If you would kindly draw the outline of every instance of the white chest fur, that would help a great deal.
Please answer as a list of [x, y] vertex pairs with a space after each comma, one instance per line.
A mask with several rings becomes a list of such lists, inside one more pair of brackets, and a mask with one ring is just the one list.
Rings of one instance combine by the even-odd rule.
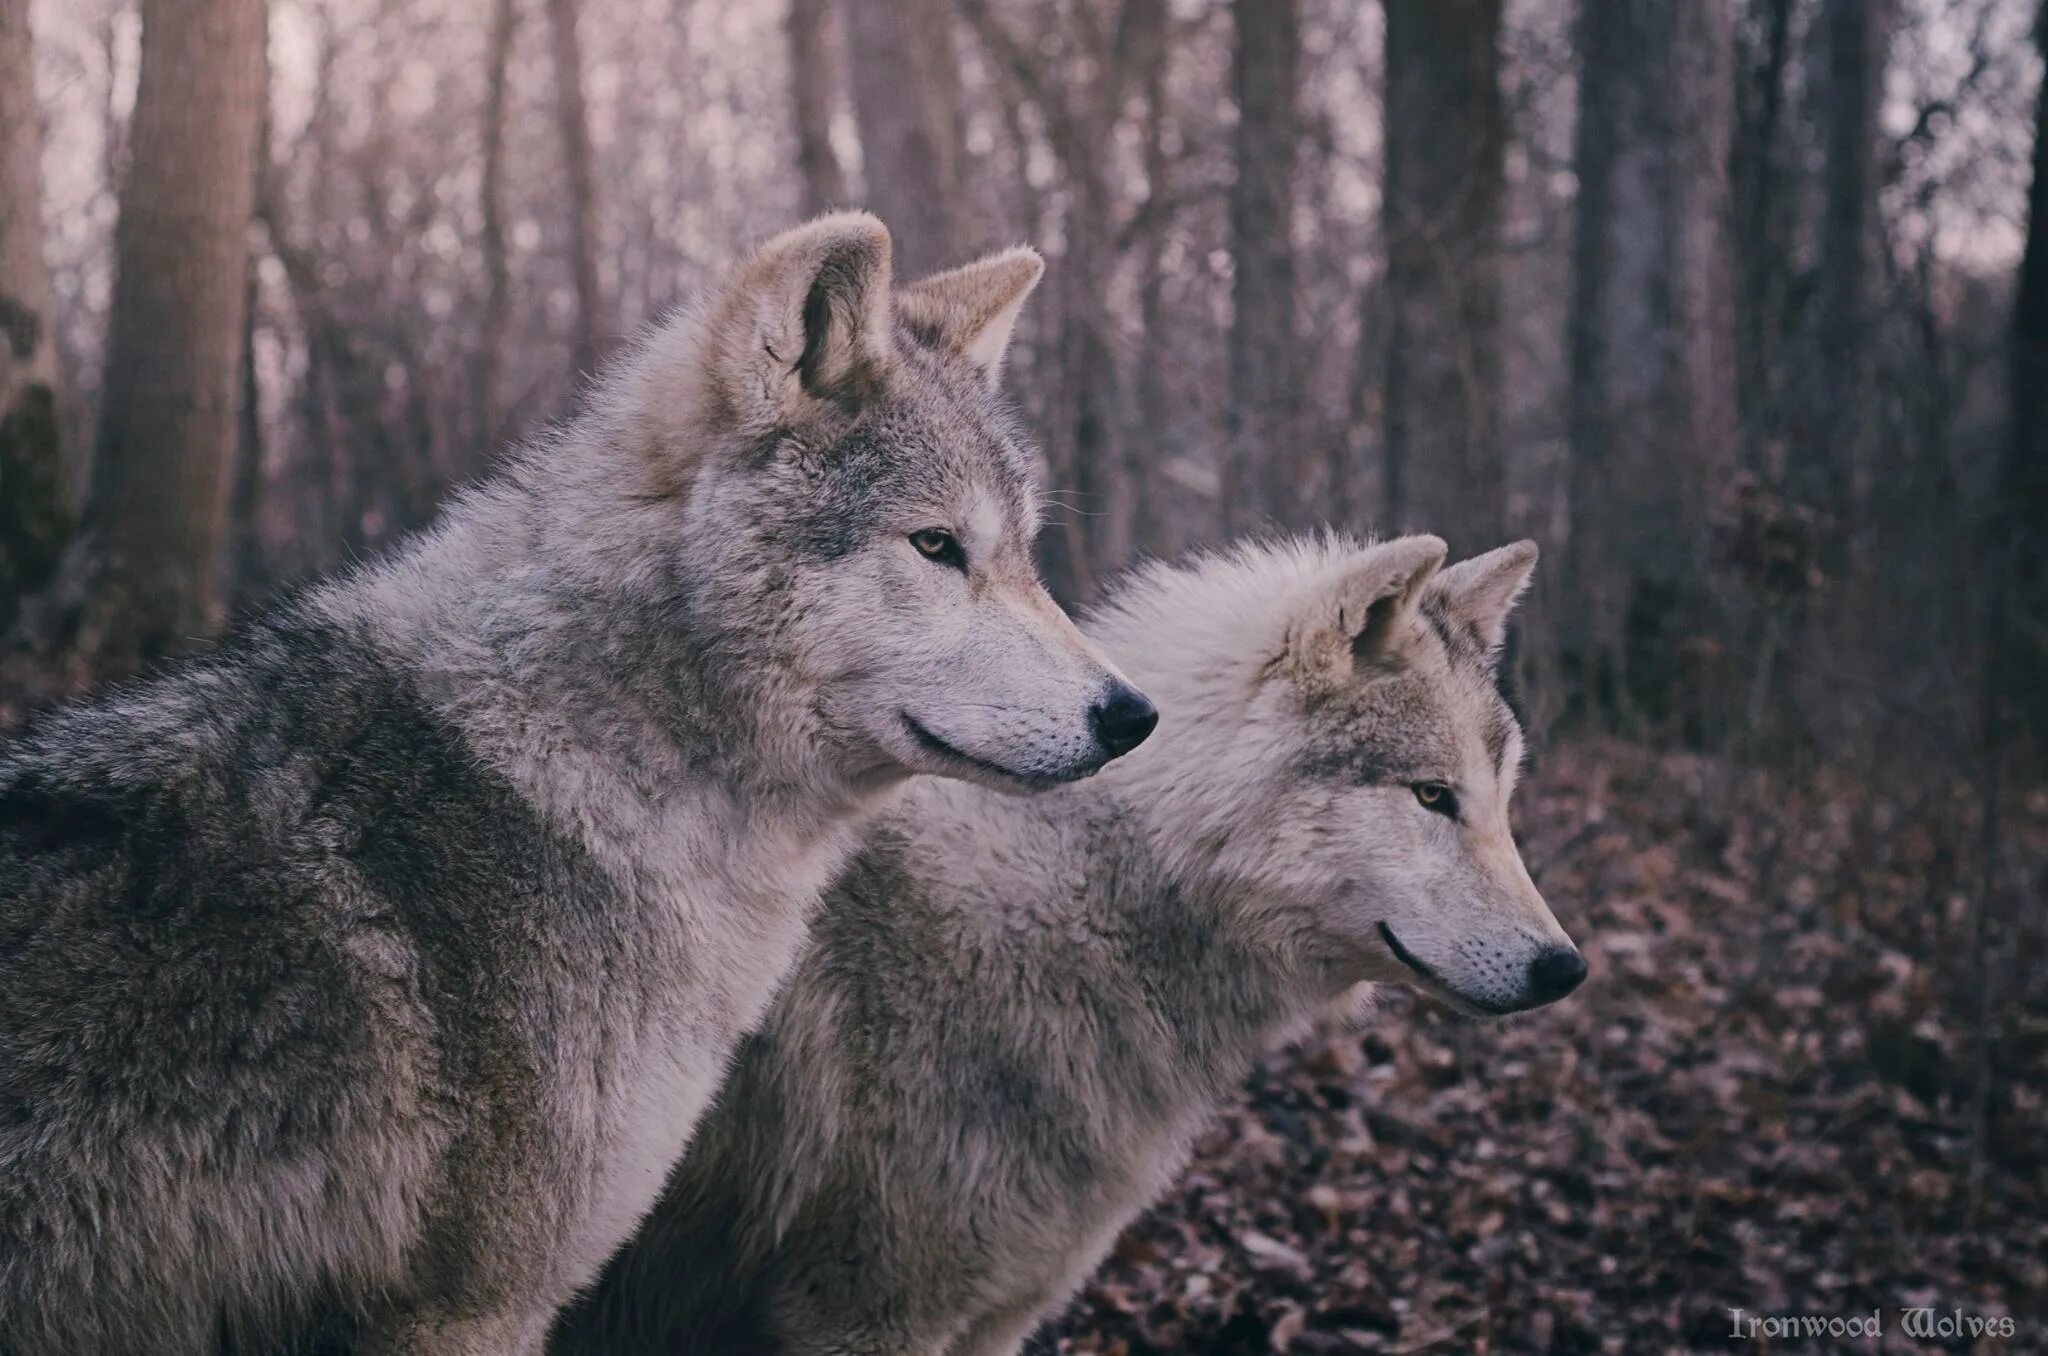
[[569, 1285], [587, 1283], [651, 1208], [696, 1123], [718, 1090], [739, 1040], [756, 1025], [805, 942], [810, 909], [852, 848], [853, 830], [737, 823], [677, 806], [632, 849], [613, 839], [600, 858], [639, 908], [647, 935], [641, 941], [642, 959], [673, 955], [673, 974], [629, 964], [647, 991], [607, 1006], [614, 1012], [638, 1012], [631, 1029], [611, 1033], [591, 1112], [597, 1141], [586, 1205], [579, 1213], [561, 1254]]

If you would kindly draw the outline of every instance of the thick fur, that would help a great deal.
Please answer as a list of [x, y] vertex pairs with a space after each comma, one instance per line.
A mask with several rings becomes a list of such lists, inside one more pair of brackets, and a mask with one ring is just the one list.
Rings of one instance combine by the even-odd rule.
[[[549, 1317], [629, 1234], [800, 945], [815, 900], [855, 841], [855, 824], [919, 769], [1017, 791], [1087, 774], [1103, 761], [1091, 714], [1120, 683], [1032, 577], [1030, 464], [991, 393], [987, 325], [1003, 324], [1038, 275], [1012, 254], [966, 272], [973, 314], [912, 331], [894, 311], [887, 235], [871, 217], [829, 217], [769, 242], [688, 314], [653, 334], [592, 393], [586, 413], [528, 449], [395, 557], [307, 593], [203, 658], [133, 688], [49, 715], [0, 751], [0, 1353], [279, 1350], [316, 1321], [363, 1350], [499, 1353], [538, 1349]], [[962, 546], [957, 562], [930, 560], [907, 535], [937, 527]]]
[[[556, 1352], [979, 1356], [1010, 1352], [1075, 1290], [1124, 1226], [1180, 1171], [1193, 1137], [1267, 1047], [1331, 1008], [1355, 1012], [1378, 981], [1417, 984], [1469, 1008], [1525, 1004], [1516, 966], [1569, 943], [1520, 866], [1506, 824], [1521, 738], [1492, 673], [1507, 612], [1535, 562], [1532, 546], [1511, 546], [1438, 573], [1442, 542], [1411, 537], [1371, 548], [1337, 539], [1262, 547], [1141, 575], [1086, 629], [1162, 699], [1166, 735], [1089, 783], [1021, 804], [955, 785], [923, 784], [876, 823], [856, 864], [835, 886], [812, 948], [755, 1036], [648, 1225], [556, 1332]], [[1458, 822], [1422, 807], [1413, 786], [1440, 779], [1464, 795]], [[1439, 977], [1425, 978], [1390, 952], [1381, 922]]]

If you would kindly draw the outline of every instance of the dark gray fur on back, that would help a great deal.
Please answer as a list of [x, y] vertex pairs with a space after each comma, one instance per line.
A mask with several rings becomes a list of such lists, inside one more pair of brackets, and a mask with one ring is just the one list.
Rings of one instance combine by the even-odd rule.
[[[575, 1047], [633, 998], [630, 986], [600, 988], [554, 968], [555, 955], [602, 956], [629, 965], [639, 921], [580, 847], [548, 827], [421, 702], [409, 675], [359, 636], [290, 608], [202, 659], [138, 688], [45, 717], [0, 753], [0, 1261], [0, 1350], [69, 1349], [177, 1349], [224, 1318], [246, 1333], [308, 1296], [251, 1294], [249, 1311], [225, 1307], [215, 1273], [224, 1257], [255, 1242], [284, 1254], [322, 1254], [328, 1284], [379, 1269], [400, 1209], [381, 1192], [419, 1192], [426, 1213], [461, 1209], [462, 1183], [414, 1170], [423, 1148], [460, 1173], [492, 1174], [507, 1143], [548, 1140], [559, 1153], [577, 1136], [541, 1098], [535, 1071], [595, 1054]], [[341, 1241], [317, 1217], [344, 1196], [358, 1195], [354, 1237]], [[443, 1276], [432, 1262], [416, 1274], [435, 1286], [489, 1285], [486, 1278]], [[120, 1215], [155, 1209], [153, 1229], [119, 1228]], [[387, 1147], [417, 1144], [389, 1162]]]

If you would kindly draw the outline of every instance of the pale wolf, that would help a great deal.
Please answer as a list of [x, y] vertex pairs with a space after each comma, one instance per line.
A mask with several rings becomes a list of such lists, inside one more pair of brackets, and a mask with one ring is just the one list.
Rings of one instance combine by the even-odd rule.
[[888, 235], [872, 217], [842, 214], [774, 238], [597, 384], [582, 414], [530, 446], [393, 557], [306, 593], [207, 656], [148, 682], [48, 716], [0, 751], [0, 1352], [276, 1351], [313, 1309], [359, 1349], [493, 1353], [538, 1349], [551, 1311], [586, 1282], [652, 1202], [743, 1032], [757, 1020], [865, 813], [916, 770], [1017, 790], [1083, 777], [1144, 737], [1153, 712], [1052, 604], [1033, 576], [1031, 468], [992, 389], [1011, 320], [1042, 265], [1019, 250], [892, 292]]
[[1161, 702], [1163, 737], [1087, 785], [1021, 804], [956, 786], [922, 785], [873, 827], [860, 857], [833, 889], [820, 929], [642, 1231], [555, 1335], [559, 1352], [988, 1356], [1010, 1352], [1076, 1289], [1120, 1231], [1181, 1169], [1191, 1140], [1267, 1046], [1334, 1006], [1349, 1011], [1374, 983], [1414, 985], [1468, 1012], [1498, 1014], [1546, 1003], [1573, 989], [1586, 968], [1524, 871], [1507, 820], [1523, 740], [1492, 671], [1507, 614], [1535, 564], [1533, 544], [1511, 545], [1440, 571], [1443, 542], [1416, 536], [1367, 547], [1335, 538], [1258, 547], [1142, 574], [1084, 628]]

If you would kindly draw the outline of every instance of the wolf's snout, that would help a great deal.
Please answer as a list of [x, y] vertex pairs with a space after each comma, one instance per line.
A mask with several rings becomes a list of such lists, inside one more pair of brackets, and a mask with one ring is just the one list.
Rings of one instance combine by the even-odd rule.
[[1530, 963], [1526, 983], [1526, 992], [1533, 1006], [1551, 1003], [1571, 993], [1582, 983], [1587, 973], [1587, 965], [1582, 955], [1576, 949], [1559, 947], [1545, 950]]
[[1126, 684], [1116, 682], [1111, 684], [1106, 695], [1089, 708], [1089, 718], [1094, 734], [1111, 758], [1119, 757], [1138, 747], [1157, 726], [1158, 711], [1148, 699]]

